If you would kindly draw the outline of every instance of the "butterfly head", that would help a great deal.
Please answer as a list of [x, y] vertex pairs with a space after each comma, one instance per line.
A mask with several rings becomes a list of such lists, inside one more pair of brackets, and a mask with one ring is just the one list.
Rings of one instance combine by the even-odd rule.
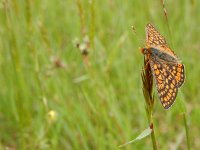
[[145, 55], [150, 54], [150, 48], [144, 47], [146, 48], [140, 48], [140, 49], [143, 55], [144, 54]]

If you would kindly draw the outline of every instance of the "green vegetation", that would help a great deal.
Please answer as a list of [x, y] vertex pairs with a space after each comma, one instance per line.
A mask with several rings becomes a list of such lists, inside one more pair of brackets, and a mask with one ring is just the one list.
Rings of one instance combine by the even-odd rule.
[[[73, 1], [23, 0], [0, 0], [0, 7], [0, 85], [0, 149], [88, 149], [118, 149], [118, 146], [132, 140], [149, 126], [145, 108], [145, 101], [143, 96], [141, 74], [143, 63], [143, 56], [138, 48], [145, 45], [145, 25], [150, 22], [165, 36], [170, 46], [184, 63], [186, 67], [186, 81], [179, 92], [175, 104], [168, 110], [163, 109], [155, 91], [155, 102], [153, 115], [155, 134], [158, 149], [166, 150], [171, 149], [187, 149], [189, 140], [192, 149], [198, 149], [200, 145], [200, 86], [199, 82], [200, 78], [200, 47], [199, 43], [200, 37], [200, 15], [199, 11], [200, 1], [194, 0], [189, 1], [183, 0], [179, 1], [169, 0], [164, 3], [167, 11], [168, 23], [165, 17], [161, 0], [130, 1], [114, 0], [77, 0]], [[151, 136], [145, 138], [119, 149], [153, 149]], [[84, 45], [89, 52], [88, 57], [82, 55], [80, 50]], [[130, 26], [134, 26], [136, 34], [132, 30]], [[79, 43], [79, 47], [75, 46]]]

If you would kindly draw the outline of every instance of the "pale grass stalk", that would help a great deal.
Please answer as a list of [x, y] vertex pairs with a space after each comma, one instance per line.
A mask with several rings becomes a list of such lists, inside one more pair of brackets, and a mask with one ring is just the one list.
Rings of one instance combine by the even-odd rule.
[[149, 126], [152, 130], [151, 134], [151, 138], [153, 147], [154, 150], [157, 150], [157, 145], [156, 138], [154, 133], [154, 129], [153, 114], [154, 99], [153, 92], [153, 79], [151, 71], [150, 64], [149, 64], [147, 59], [145, 57], [144, 61], [144, 65], [143, 70], [141, 74], [142, 79], [143, 83], [143, 93], [145, 100], [145, 108], [148, 120]]

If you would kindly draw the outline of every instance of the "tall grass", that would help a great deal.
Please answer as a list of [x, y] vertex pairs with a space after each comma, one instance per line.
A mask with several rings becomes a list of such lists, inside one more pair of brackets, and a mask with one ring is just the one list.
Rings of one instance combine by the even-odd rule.
[[[0, 2], [0, 68], [1, 72], [0, 79], [0, 148], [5, 149], [116, 149], [118, 145], [136, 136], [145, 128], [147, 123], [141, 87], [142, 83], [140, 77], [141, 67], [143, 63], [143, 57], [137, 48], [142, 46], [137, 37], [133, 35], [130, 27], [134, 24], [137, 30], [137, 35], [145, 41], [145, 25], [150, 22], [160, 29], [161, 33], [166, 36], [167, 41], [171, 40], [163, 14], [163, 9], [160, 1], [131, 1], [127, 2], [118, 0], [114, 1], [83, 1], [79, 0], [73, 1], [41, 1], [21, 0], [17, 1], [5, 0]], [[184, 133], [189, 137], [191, 150], [199, 148], [199, 128], [200, 124], [199, 115], [199, 83], [200, 66], [197, 62], [199, 58], [199, 31], [200, 15], [198, 11], [199, 1], [165, 1], [173, 45], [173, 49], [186, 66], [186, 81], [181, 90], [173, 107], [168, 111], [164, 111], [156, 95], [154, 107], [155, 111], [154, 122], [156, 129], [155, 136], [158, 143], [158, 149], [167, 149], [174, 148], [185, 149], [188, 141]], [[74, 45], [74, 41], [79, 38], [80, 44], [84, 44], [84, 36], [88, 36], [89, 42], [88, 65], [86, 65], [79, 48]], [[136, 143], [128, 145], [125, 149], [148, 149], [151, 139], [146, 138]], [[187, 109], [187, 119], [183, 125], [179, 101], [182, 99], [186, 100], [185, 105]]]
[[157, 150], [157, 142], [155, 137], [154, 128], [154, 122], [153, 118], [154, 114], [154, 103], [155, 101], [153, 93], [153, 77], [151, 69], [149, 62], [149, 59], [145, 57], [144, 60], [144, 65], [143, 70], [141, 74], [143, 85], [143, 93], [145, 101], [145, 108], [148, 120], [149, 127], [151, 130], [151, 136], [153, 148], [155, 150]]

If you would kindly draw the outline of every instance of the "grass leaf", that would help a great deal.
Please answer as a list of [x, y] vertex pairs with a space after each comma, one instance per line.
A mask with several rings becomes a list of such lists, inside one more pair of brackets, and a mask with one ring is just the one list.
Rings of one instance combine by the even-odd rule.
[[128, 142], [119, 146], [119, 148], [123, 147], [129, 144], [133, 143], [146, 137], [151, 134], [152, 130], [149, 126], [148, 128], [143, 131], [140, 135], [135, 138], [135, 139]]

